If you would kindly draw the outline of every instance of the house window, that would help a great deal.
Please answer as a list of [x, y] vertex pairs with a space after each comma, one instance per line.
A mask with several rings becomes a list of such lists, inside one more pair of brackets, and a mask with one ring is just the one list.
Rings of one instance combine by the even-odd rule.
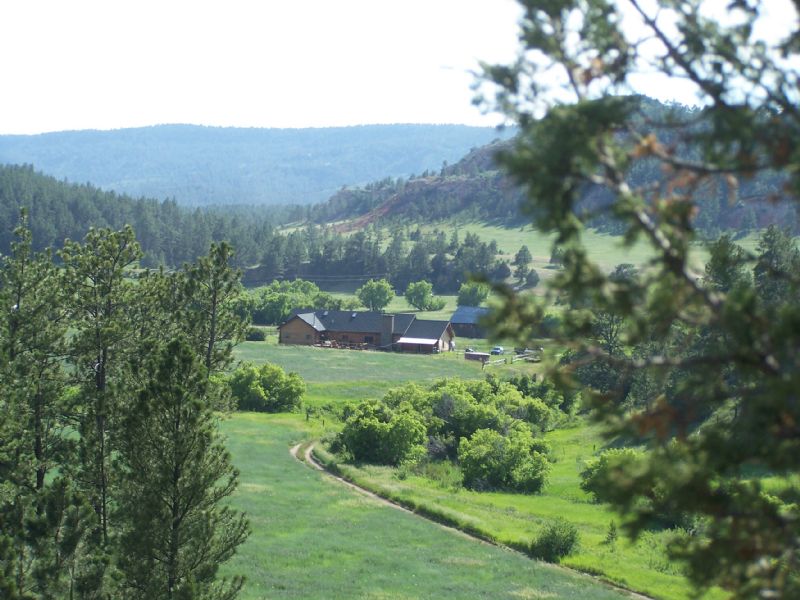
[[309, 340], [311, 339], [311, 335], [310, 334], [306, 334], [305, 338], [307, 339], [305, 340]]
[[348, 335], [342, 335], [342, 341], [349, 341], [349, 339]]
[[289, 333], [285, 333], [284, 335], [284, 339], [291, 339], [291, 334]]
[[373, 336], [365, 336], [364, 338], [364, 342], [367, 343], [373, 343], [374, 341], [374, 340]]

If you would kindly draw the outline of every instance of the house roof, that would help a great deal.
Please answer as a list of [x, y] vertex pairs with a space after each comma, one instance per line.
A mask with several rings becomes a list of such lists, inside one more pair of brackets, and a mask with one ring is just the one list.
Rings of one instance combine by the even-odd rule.
[[[417, 319], [414, 314], [402, 313], [393, 315], [369, 311], [348, 311], [319, 310], [299, 313], [290, 318], [287, 323], [295, 318], [300, 319], [319, 332], [383, 333], [383, 318], [389, 316], [394, 316], [392, 334], [401, 336], [400, 343], [419, 343], [432, 344], [439, 340], [445, 333], [450, 322], [441, 320], [427, 320]], [[416, 341], [406, 341], [412, 338]]]
[[449, 321], [433, 320], [415, 320], [405, 332], [404, 337], [413, 338], [439, 340], [445, 334], [446, 330], [450, 323]]
[[300, 313], [295, 315], [298, 318], [302, 320], [308, 324], [317, 331], [321, 332], [326, 330], [325, 326], [322, 323], [316, 316], [314, 313]]
[[479, 320], [489, 313], [489, 309], [484, 307], [459, 306], [453, 314], [450, 321], [455, 324], [479, 324]]
[[381, 333], [383, 329], [383, 319], [387, 316], [394, 316], [392, 334], [403, 335], [415, 319], [413, 314], [402, 313], [394, 315], [368, 311], [316, 310], [318, 311], [299, 313], [295, 315], [319, 332], [328, 331], [332, 332]]

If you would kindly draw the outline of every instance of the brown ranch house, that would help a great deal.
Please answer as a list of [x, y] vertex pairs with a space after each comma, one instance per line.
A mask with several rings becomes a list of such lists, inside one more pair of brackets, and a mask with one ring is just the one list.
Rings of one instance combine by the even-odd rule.
[[455, 335], [449, 321], [439, 321], [418, 319], [412, 314], [386, 314], [368, 311], [350, 311], [319, 310], [315, 311], [298, 311], [278, 327], [280, 344], [315, 345], [354, 348], [393, 350], [416, 353], [430, 353], [447, 351], [455, 348]]

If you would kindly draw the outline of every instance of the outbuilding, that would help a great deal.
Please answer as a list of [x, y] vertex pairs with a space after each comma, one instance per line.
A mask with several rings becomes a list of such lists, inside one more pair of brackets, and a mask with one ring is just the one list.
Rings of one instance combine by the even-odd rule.
[[459, 306], [453, 314], [450, 320], [454, 333], [458, 336], [472, 338], [486, 338], [486, 333], [481, 324], [481, 320], [489, 313], [489, 308], [468, 306]]

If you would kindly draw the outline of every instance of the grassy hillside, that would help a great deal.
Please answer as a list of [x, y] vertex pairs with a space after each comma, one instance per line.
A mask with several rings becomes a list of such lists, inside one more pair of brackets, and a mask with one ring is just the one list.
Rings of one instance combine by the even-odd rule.
[[383, 598], [485, 598], [489, 599], [554, 598], [610, 599], [624, 596], [592, 579], [475, 541], [362, 496], [293, 459], [288, 448], [312, 433], [299, 417], [282, 415], [268, 416], [243, 412], [222, 423], [236, 467], [241, 471], [241, 482], [231, 504], [247, 513], [254, 532], [223, 570], [224, 574], [242, 573], [248, 578], [240, 598], [244, 600], [270, 598], [322, 599]]

